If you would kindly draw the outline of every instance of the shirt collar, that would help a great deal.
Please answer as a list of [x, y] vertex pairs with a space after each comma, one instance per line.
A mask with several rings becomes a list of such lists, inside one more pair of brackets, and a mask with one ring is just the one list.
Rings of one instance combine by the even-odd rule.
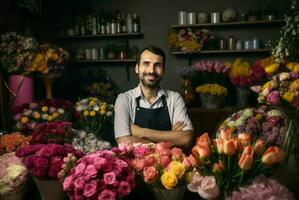
[[[133, 97], [136, 99], [140, 97], [143, 97], [143, 94], [142, 93], [140, 84], [135, 88], [133, 90]], [[160, 87], [159, 86], [158, 93], [158, 97], [159, 99], [162, 95], [163, 96], [167, 97], [167, 95], [165, 91], [165, 90]]]

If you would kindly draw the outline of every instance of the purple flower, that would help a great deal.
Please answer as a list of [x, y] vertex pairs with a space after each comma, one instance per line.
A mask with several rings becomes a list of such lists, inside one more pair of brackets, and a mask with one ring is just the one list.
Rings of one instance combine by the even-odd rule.
[[267, 97], [267, 102], [273, 105], [278, 105], [280, 100], [280, 95], [279, 91], [273, 91], [269, 93]]

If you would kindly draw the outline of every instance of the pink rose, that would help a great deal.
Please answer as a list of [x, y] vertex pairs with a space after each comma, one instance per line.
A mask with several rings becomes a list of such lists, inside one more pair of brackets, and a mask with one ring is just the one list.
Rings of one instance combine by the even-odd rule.
[[160, 142], [155, 144], [155, 148], [156, 152], [160, 152], [164, 150], [170, 150], [171, 148], [171, 144], [166, 142]]
[[96, 195], [97, 189], [97, 182], [95, 181], [90, 181], [90, 182], [86, 184], [84, 188], [83, 195], [86, 197], [92, 197], [95, 193]]
[[114, 184], [114, 183], [116, 179], [115, 173], [113, 172], [107, 172], [109, 173], [105, 173], [103, 176], [103, 177], [105, 184], [111, 185]]
[[157, 172], [156, 168], [151, 166], [152, 167], [145, 167], [143, 170], [144, 181], [147, 183], [151, 183], [154, 182], [158, 175], [158, 170]]
[[172, 154], [175, 160], [182, 161], [183, 161], [184, 156], [183, 151], [179, 148], [175, 147], [173, 148], [172, 149]]
[[97, 170], [101, 169], [106, 163], [106, 159], [100, 157], [96, 157], [94, 160], [93, 164]]
[[191, 166], [191, 161], [190, 163], [189, 159], [185, 158], [183, 160], [183, 164], [185, 167], [186, 168], [192, 167]]
[[74, 177], [73, 176], [69, 176], [65, 178], [63, 182], [63, 190], [66, 191], [72, 189], [72, 188], [74, 184], [73, 180], [74, 182]]
[[101, 192], [98, 198], [98, 200], [115, 200], [115, 196], [116, 196], [115, 192], [114, 192], [110, 190], [105, 190]]
[[155, 166], [157, 163], [157, 161], [154, 155], [150, 155], [146, 157], [144, 161], [144, 167], [151, 166]]
[[133, 163], [134, 169], [135, 167], [137, 171], [139, 171], [143, 170], [144, 166], [144, 160], [142, 159], [134, 159], [132, 163]]
[[169, 157], [170, 156], [161, 156], [160, 162], [164, 169], [165, 168], [166, 168], [171, 161]]
[[274, 105], [278, 105], [280, 100], [280, 96], [279, 91], [273, 91], [269, 93], [267, 97], [267, 101], [271, 104]]
[[116, 166], [120, 167], [121, 168], [127, 168], [128, 167], [128, 163], [120, 159], [117, 159], [115, 162]]
[[88, 179], [95, 178], [97, 176], [97, 172], [99, 171], [96, 170], [94, 165], [88, 165], [85, 170], [84, 173], [84, 175], [88, 177]]
[[84, 177], [80, 177], [76, 178], [76, 180], [74, 182], [74, 184], [75, 188], [79, 189], [83, 189], [85, 184], [85, 182], [83, 178]]
[[77, 165], [75, 169], [75, 176], [78, 177], [82, 175], [83, 174], [86, 167], [85, 163], [81, 163]]
[[142, 144], [140, 145], [136, 147], [135, 147], [134, 151], [134, 155], [138, 158], [142, 158], [146, 156], [149, 152], [150, 151], [150, 147], [147, 145]]
[[191, 183], [187, 186], [190, 191], [193, 192], [197, 192], [202, 198], [207, 199], [213, 199], [217, 197], [219, 195], [220, 191], [218, 186], [216, 182], [216, 180], [214, 176], [202, 176], [197, 172], [196, 171], [192, 178]]
[[117, 192], [121, 198], [122, 197], [127, 195], [131, 192], [131, 188], [129, 183], [124, 181], [121, 181], [117, 189]]
[[277, 116], [272, 116], [267, 119], [267, 120], [272, 127], [275, 127], [279, 121], [281, 119]]
[[53, 157], [51, 160], [51, 164], [49, 170], [49, 176], [55, 178], [56, 178], [58, 173], [61, 171], [61, 167], [63, 163], [62, 158], [62, 157], [55, 156], [57, 157]]

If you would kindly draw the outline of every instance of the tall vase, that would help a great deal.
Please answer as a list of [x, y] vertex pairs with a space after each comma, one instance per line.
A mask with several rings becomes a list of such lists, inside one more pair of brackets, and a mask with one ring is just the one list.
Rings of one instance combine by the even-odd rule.
[[14, 74], [15, 75], [10, 75], [9, 78], [8, 88], [10, 93], [10, 98], [11, 106], [13, 107], [22, 105], [24, 103], [29, 103], [33, 101], [33, 81], [32, 77], [30, 77], [22, 75], [18, 75]]
[[158, 188], [152, 187], [151, 189], [157, 200], [181, 200], [185, 197], [184, 196], [186, 189], [186, 185], [181, 185], [183, 186], [176, 187], [172, 189], [169, 190], [165, 189]]
[[62, 182], [61, 184], [59, 181], [60, 180], [42, 180], [34, 177], [34, 182], [35, 182], [40, 194], [41, 198], [41, 200], [62, 200], [66, 199], [66, 194], [63, 190]]
[[246, 108], [244, 107], [248, 106], [249, 101], [249, 97], [250, 93], [251, 92], [249, 88], [246, 88], [236, 87], [236, 96], [237, 104], [237, 108]]
[[56, 74], [51, 74], [51, 73], [49, 74], [45, 74], [41, 75], [42, 80], [44, 84], [46, 93], [46, 97], [47, 99], [52, 98], [53, 98], [52, 87], [53, 89], [53, 82], [60, 76]]

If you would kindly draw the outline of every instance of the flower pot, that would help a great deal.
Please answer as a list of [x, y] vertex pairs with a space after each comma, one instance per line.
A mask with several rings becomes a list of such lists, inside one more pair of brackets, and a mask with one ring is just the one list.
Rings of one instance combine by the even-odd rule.
[[181, 185], [183, 186], [176, 187], [172, 189], [169, 190], [165, 189], [158, 188], [152, 187], [151, 189], [157, 200], [182, 200], [184, 196], [184, 194], [186, 190], [186, 185]]
[[9, 76], [9, 82], [8, 84], [11, 96], [10, 94], [11, 107], [12, 106], [13, 107], [22, 105], [24, 103], [28, 103], [33, 102], [33, 79], [30, 77], [22, 75], [15, 75], [15, 74]]
[[222, 104], [225, 98], [225, 96], [221, 95], [220, 96], [216, 95], [214, 95], [207, 93], [201, 93], [200, 96], [201, 103], [203, 108], [211, 109], [215, 108], [219, 108]]
[[34, 181], [39, 191], [41, 198], [41, 200], [62, 200], [66, 199], [66, 194], [63, 190], [63, 187], [61, 183], [57, 180], [42, 180], [34, 177]]

